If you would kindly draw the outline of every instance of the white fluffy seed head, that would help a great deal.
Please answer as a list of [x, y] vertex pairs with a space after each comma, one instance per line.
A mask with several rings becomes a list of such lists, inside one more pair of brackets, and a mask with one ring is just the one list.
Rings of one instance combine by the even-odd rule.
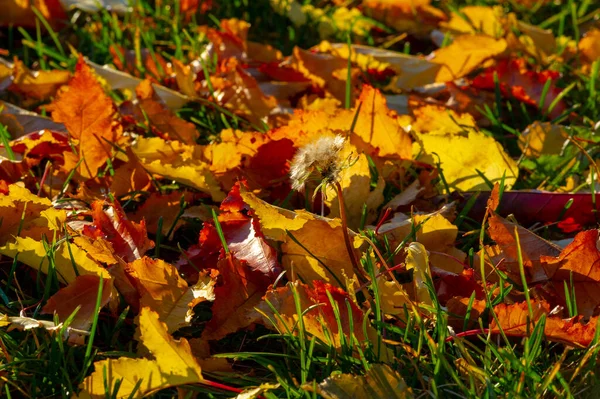
[[313, 177], [318, 181], [329, 183], [338, 181], [343, 162], [340, 158], [340, 154], [345, 144], [345, 137], [338, 135], [334, 136], [324, 136], [300, 148], [295, 155], [292, 161], [290, 169], [290, 177], [293, 189], [300, 191], [304, 189], [307, 180]]

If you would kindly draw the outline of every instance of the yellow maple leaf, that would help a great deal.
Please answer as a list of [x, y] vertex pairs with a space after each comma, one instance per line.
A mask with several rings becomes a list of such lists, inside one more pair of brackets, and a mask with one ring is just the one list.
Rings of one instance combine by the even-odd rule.
[[498, 39], [485, 35], [461, 35], [454, 40], [451, 44], [434, 52], [431, 61], [442, 65], [436, 77], [436, 82], [448, 82], [465, 76], [480, 66], [484, 61], [499, 55], [503, 53], [507, 47], [507, 42], [503, 39]]
[[554, 125], [548, 122], [535, 122], [528, 126], [521, 136], [519, 136], [518, 143], [525, 156], [532, 157], [538, 157], [542, 155], [550, 155], [559, 154], [567, 141], [569, 136], [568, 132], [564, 126]]
[[138, 158], [143, 166], [148, 172], [158, 174], [194, 188], [200, 191], [211, 195], [212, 199], [217, 202], [223, 200], [225, 196], [206, 162], [202, 161], [200, 154], [201, 150], [200, 146], [189, 146], [176, 141], [168, 142], [159, 138], [156, 137], [152, 138], [139, 138], [132, 147], [133, 152]]
[[442, 135], [418, 134], [422, 147], [429, 154], [436, 154], [432, 160], [439, 160], [444, 177], [450, 189], [463, 191], [482, 190], [490, 190], [488, 183], [477, 173], [478, 169], [492, 183], [500, 181], [505, 174], [505, 186], [510, 189], [518, 177], [518, 168], [515, 161], [511, 159], [498, 142], [491, 137], [476, 131], [470, 131], [467, 136], [447, 134]]
[[[63, 283], [69, 283], [75, 280], [78, 274], [83, 275], [90, 275], [103, 276], [104, 280], [110, 280], [111, 276], [107, 270], [99, 265], [96, 261], [88, 257], [86, 252], [75, 245], [70, 245], [64, 242], [57, 245], [53, 253], [53, 267], [56, 272], [59, 281]], [[18, 255], [18, 261], [46, 274], [48, 273], [50, 265], [46, 248], [44, 242], [35, 240], [30, 237], [18, 237], [15, 241], [0, 247], [0, 254], [14, 258]], [[72, 254], [74, 262], [70, 259]]]
[[[254, 194], [242, 191], [241, 194], [244, 202], [248, 204], [260, 221], [263, 234], [268, 238], [283, 242], [282, 247], [283, 256], [282, 265], [290, 274], [288, 278], [295, 279], [298, 275], [305, 281], [322, 280], [329, 283], [336, 283], [340, 286], [345, 286], [341, 283], [343, 275], [350, 276], [354, 275], [351, 258], [346, 248], [340, 219], [330, 219], [317, 216], [304, 210], [290, 211], [271, 205], [257, 198]], [[351, 233], [355, 236], [353, 246], [358, 249], [363, 242], [360, 238]], [[327, 245], [322, 244], [327, 241]], [[292, 237], [287, 232], [291, 233]]]
[[[177, 341], [169, 334], [166, 325], [159, 320], [158, 314], [145, 306], [141, 311], [138, 320], [140, 343], [153, 355], [154, 360], [142, 358], [136, 359], [126, 357], [98, 361], [94, 363], [95, 371], [81, 383], [79, 398], [104, 398], [107, 384], [115, 398], [125, 398], [129, 397], [139, 382], [139, 387], [134, 397], [139, 398], [162, 389], [187, 384], [203, 383], [203, 379], [200, 366], [191, 351], [188, 341], [183, 338]], [[112, 392], [113, 388], [119, 379], [121, 383], [118, 392]]]
[[[165, 323], [169, 332], [173, 332], [180, 328], [188, 325], [192, 315], [190, 305], [200, 303], [194, 301], [196, 297], [193, 287], [189, 287], [185, 280], [180, 276], [176, 267], [158, 259], [144, 257], [128, 264], [125, 270], [140, 293], [140, 306], [152, 309], [157, 313], [161, 322]], [[204, 285], [211, 286], [210, 282], [201, 281]], [[216, 282], [211, 280], [213, 287]]]
[[50, 239], [54, 232], [61, 230], [66, 218], [66, 211], [54, 209], [50, 200], [39, 197], [31, 193], [28, 189], [16, 184], [12, 184], [8, 187], [9, 193], [5, 195], [0, 195], [0, 245], [12, 240], [19, 232], [21, 236], [26, 236], [40, 240], [44, 234]]

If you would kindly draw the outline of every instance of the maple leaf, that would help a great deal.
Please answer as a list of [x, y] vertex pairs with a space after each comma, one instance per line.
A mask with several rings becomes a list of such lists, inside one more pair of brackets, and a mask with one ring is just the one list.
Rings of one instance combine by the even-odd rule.
[[327, 378], [315, 388], [308, 384], [302, 388], [317, 393], [326, 399], [408, 399], [413, 397], [413, 393], [399, 373], [386, 364], [373, 364], [364, 376], [349, 374], [336, 374]]
[[489, 190], [488, 183], [477, 173], [478, 169], [490, 182], [497, 182], [504, 178], [505, 186], [510, 189], [518, 177], [518, 168], [515, 161], [511, 159], [499, 143], [492, 138], [477, 131], [470, 131], [466, 136], [451, 134], [418, 134], [421, 147], [429, 154], [437, 154], [440, 164], [445, 180], [450, 188], [463, 191], [478, 190]]
[[202, 334], [202, 338], [208, 340], [217, 340], [248, 326], [255, 322], [255, 318], [250, 316], [250, 312], [260, 301], [268, 286], [272, 281], [264, 276], [261, 272], [252, 270], [243, 262], [230, 255], [226, 255], [223, 259], [219, 260], [217, 265], [221, 278], [221, 283], [214, 288], [215, 299], [211, 309], [213, 315]]
[[166, 325], [160, 321], [158, 314], [148, 308], [143, 307], [137, 320], [139, 331], [139, 341], [152, 355], [154, 359], [122, 357], [117, 359], [100, 360], [94, 363], [95, 371], [80, 384], [79, 398], [104, 398], [107, 385], [111, 391], [119, 379], [121, 383], [116, 398], [128, 398], [136, 388], [135, 397], [143, 397], [164, 388], [188, 384], [202, 383], [203, 379], [200, 366], [192, 354], [188, 341], [183, 338], [176, 340], [169, 335]]
[[60, 232], [62, 225], [66, 219], [66, 213], [62, 210], [54, 209], [50, 200], [36, 196], [22, 186], [15, 184], [8, 185], [8, 194], [0, 194], [0, 244], [5, 244], [11, 241], [16, 236], [27, 236], [33, 239], [41, 240], [44, 235], [50, 238], [54, 232]]
[[484, 35], [461, 35], [454, 40], [452, 44], [435, 51], [433, 54], [432, 62], [442, 65], [436, 77], [436, 82], [446, 82], [458, 79], [467, 75], [480, 66], [486, 60], [497, 56], [503, 53], [507, 47], [507, 42], [503, 39], [497, 39]]
[[189, 146], [176, 141], [167, 142], [157, 137], [148, 139], [139, 138], [131, 148], [133, 152], [143, 166], [148, 172], [158, 174], [194, 188], [211, 196], [214, 201], [220, 201], [225, 197], [219, 185], [211, 171], [208, 164], [202, 160], [199, 154], [201, 151], [201, 146]]
[[530, 320], [528, 305], [526, 302], [522, 302], [510, 305], [504, 304], [497, 305], [494, 309], [499, 324], [494, 320], [490, 326], [491, 331], [498, 333], [501, 327], [506, 335], [523, 337], [528, 335], [534, 329], [534, 322], [538, 320], [543, 314], [547, 314], [544, 330], [544, 334], [548, 340], [559, 342], [578, 347], [587, 347], [591, 343], [595, 336], [598, 316], [590, 319], [586, 324], [582, 323], [581, 317], [576, 317], [569, 319], [561, 319], [560, 317], [549, 315], [550, 311], [549, 305], [545, 302], [533, 301], [532, 299], [531, 304], [533, 312], [533, 320]]
[[[501, 91], [505, 96], [509, 95], [525, 103], [539, 108], [548, 113], [551, 118], [556, 118], [562, 114], [567, 108], [564, 99], [556, 100], [562, 91], [555, 83], [559, 76], [559, 73], [554, 71], [544, 71], [538, 72], [530, 70], [525, 60], [521, 58], [499, 60], [496, 66], [488, 68], [472, 80], [472, 86], [481, 89], [494, 90], [496, 86], [494, 82], [494, 75], [497, 75]], [[550, 79], [549, 88], [545, 95], [544, 103], [540, 104], [546, 83]], [[553, 108], [549, 109], [552, 104]]]
[[[139, 307], [146, 307], [155, 311], [160, 321], [166, 325], [168, 331], [172, 332], [182, 327], [189, 325], [193, 314], [192, 310], [193, 306], [205, 300], [214, 300], [211, 287], [217, 282], [209, 275], [201, 276], [198, 287], [190, 287], [180, 275], [177, 268], [159, 259], [153, 260], [147, 256], [130, 263], [125, 267], [125, 271], [139, 293]], [[202, 287], [206, 290], [203, 294], [197, 290]]]
[[12, 73], [13, 80], [9, 90], [22, 94], [27, 97], [39, 100], [47, 99], [55, 94], [60, 87], [68, 82], [71, 76], [70, 72], [61, 70], [41, 71], [32, 72], [20, 61], [14, 61]]
[[[60, 322], [64, 322], [69, 317], [77, 310], [77, 311], [69, 326], [79, 330], [88, 330], [92, 323], [100, 284], [100, 277], [93, 275], [81, 275], [65, 287], [49, 298], [46, 304], [42, 309], [42, 313], [57, 315]], [[102, 293], [99, 310], [107, 304], [111, 297], [112, 285], [112, 281], [107, 279], [102, 284]], [[83, 343], [83, 337], [76, 333], [71, 333], [70, 338], [71, 342]]]
[[111, 143], [115, 142], [120, 134], [120, 125], [114, 125], [115, 110], [112, 100], [105, 94], [104, 90], [81, 56], [78, 61], [75, 74], [66, 87], [65, 85], [48, 109], [52, 114], [52, 119], [65, 125], [73, 142], [77, 144], [78, 154], [69, 151], [64, 153], [65, 159], [64, 168], [67, 172], [74, 168], [80, 158], [84, 160], [78, 169], [78, 173], [85, 178], [91, 178], [96, 176], [100, 167], [105, 164], [108, 159], [112, 158], [112, 152]]
[[138, 119], [142, 121], [147, 118], [150, 125], [158, 131], [163, 139], [178, 140], [186, 144], [194, 144], [198, 136], [198, 132], [193, 124], [180, 118], [163, 104], [155, 92], [150, 81], [146, 78], [136, 89], [136, 95], [138, 100], [138, 104], [143, 113]]
[[111, 203], [105, 211], [103, 201], [96, 201], [91, 204], [92, 210], [93, 225], [85, 225], [82, 233], [92, 238], [100, 237], [110, 242], [116, 254], [128, 262], [133, 261], [142, 257], [146, 251], [154, 247], [154, 242], [148, 239], [145, 223], [143, 220], [138, 224], [128, 220], [123, 210], [118, 202]]
[[[305, 332], [328, 344], [340, 348], [343, 342], [348, 342], [353, 332], [360, 345], [367, 339], [362, 329], [351, 329], [350, 316], [354, 326], [362, 325], [365, 315], [344, 290], [320, 281], [313, 281], [314, 288], [297, 281], [282, 287], [268, 290], [264, 299], [256, 308], [254, 315], [261, 320], [266, 327], [278, 330], [283, 334], [290, 332], [296, 334], [300, 313], [303, 318], [303, 324]], [[335, 316], [334, 305], [339, 313], [339, 320]], [[333, 301], [329, 301], [330, 295]], [[370, 324], [367, 328], [371, 330]]]
[[388, 25], [400, 32], [410, 32], [419, 35], [424, 35], [436, 27], [441, 21], [445, 21], [447, 18], [443, 11], [431, 5], [431, 0], [363, 0], [363, 6], [367, 15]]
[[[105, 280], [110, 280], [111, 277], [108, 271], [90, 257], [88, 257], [86, 252], [76, 246], [64, 242], [59, 244], [54, 248], [53, 255], [54, 258], [52, 267], [56, 272], [58, 280], [62, 283], [69, 283], [75, 280], [78, 275], [102, 275]], [[41, 241], [37, 241], [29, 237], [17, 237], [14, 242], [6, 244], [0, 248], [0, 254], [8, 256], [12, 258], [18, 257], [19, 262], [27, 265], [34, 269], [46, 274], [48, 273], [50, 266], [47, 249], [48, 244]]]

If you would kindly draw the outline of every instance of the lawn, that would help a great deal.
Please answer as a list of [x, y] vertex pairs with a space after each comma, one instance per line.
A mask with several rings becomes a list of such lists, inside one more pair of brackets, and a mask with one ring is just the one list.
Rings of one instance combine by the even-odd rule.
[[0, 390], [6, 398], [313, 398], [338, 399], [396, 398], [597, 397], [599, 392], [600, 245], [598, 192], [600, 188], [600, 4], [591, 0], [153, 0], [121, 1], [5, 0], [0, 17]]

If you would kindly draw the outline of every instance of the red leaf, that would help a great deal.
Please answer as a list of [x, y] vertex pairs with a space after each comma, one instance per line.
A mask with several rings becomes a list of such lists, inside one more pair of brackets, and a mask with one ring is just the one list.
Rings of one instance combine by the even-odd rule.
[[[538, 72], [529, 70], [525, 60], [520, 58], [518, 59], [500, 60], [496, 66], [488, 68], [479, 75], [473, 79], [472, 86], [480, 89], [495, 90], [494, 74], [497, 74], [500, 89], [505, 96], [511, 95], [515, 98], [530, 105], [539, 107], [544, 87], [548, 80], [552, 80], [548, 91], [541, 107], [543, 111], [548, 112], [550, 106], [563, 90], [555, 86], [555, 81], [559, 78], [559, 73], [554, 71], [544, 71]], [[562, 98], [549, 113], [552, 118], [560, 116], [567, 108]]]
[[83, 233], [92, 238], [101, 237], [110, 242], [116, 254], [122, 258], [127, 262], [131, 262], [142, 257], [148, 250], [154, 247], [154, 242], [148, 239], [145, 223], [143, 220], [139, 223], [129, 221], [120, 205], [116, 202], [109, 204], [108, 208], [104, 210], [104, 201], [95, 201], [92, 205], [92, 211], [93, 225], [88, 225], [84, 227]]

